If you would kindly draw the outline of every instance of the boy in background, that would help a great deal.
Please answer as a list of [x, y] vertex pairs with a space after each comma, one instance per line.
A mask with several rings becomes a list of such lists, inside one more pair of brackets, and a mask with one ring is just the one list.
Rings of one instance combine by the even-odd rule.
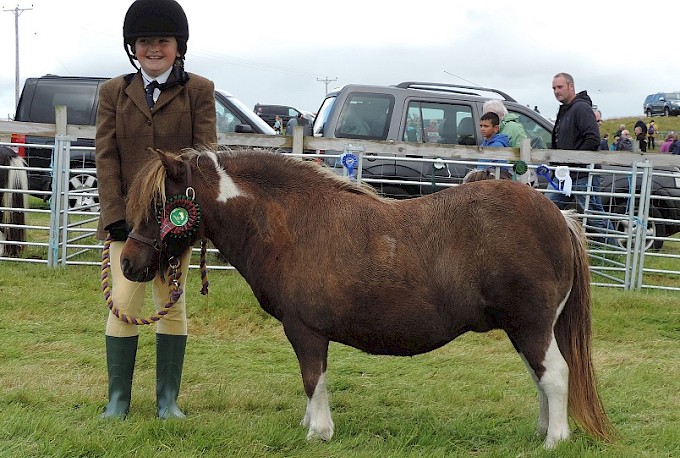
[[500, 129], [500, 120], [498, 114], [491, 112], [487, 112], [482, 115], [480, 119], [480, 131], [484, 139], [481, 145], [483, 147], [509, 147], [509, 138], [507, 135], [499, 133]]

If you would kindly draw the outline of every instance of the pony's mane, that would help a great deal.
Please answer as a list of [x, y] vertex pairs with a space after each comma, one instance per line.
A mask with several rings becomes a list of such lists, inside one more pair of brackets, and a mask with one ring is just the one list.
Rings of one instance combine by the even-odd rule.
[[[260, 184], [274, 187], [286, 184], [291, 187], [302, 186], [313, 189], [320, 185], [332, 186], [335, 190], [365, 195], [377, 199], [382, 199], [370, 185], [357, 183], [340, 176], [329, 168], [310, 161], [306, 161], [271, 150], [261, 151], [249, 148], [229, 149], [202, 149], [186, 148], [175, 158], [180, 161], [189, 163], [208, 181], [204, 184], [208, 187], [214, 187], [214, 174], [207, 174], [203, 160], [207, 161], [211, 170], [216, 165], [224, 168], [227, 173], [234, 169], [244, 176], [264, 178]], [[166, 201], [165, 188], [166, 170], [158, 156], [153, 155], [138, 172], [128, 192], [126, 216], [127, 221], [134, 226], [142, 223], [153, 213], [149, 211], [149, 207], [164, 206]], [[227, 162], [235, 163], [234, 167], [225, 166]], [[299, 177], [305, 177], [304, 183], [300, 182]]]
[[[238, 149], [203, 150], [187, 149], [182, 152], [182, 157], [199, 162], [202, 156], [216, 155], [218, 164], [226, 169], [232, 169], [224, 164], [231, 161], [238, 165], [238, 169], [252, 176], [267, 177], [266, 181], [259, 184], [274, 186], [283, 183], [293, 186], [311, 186], [324, 185], [333, 187], [338, 191], [343, 191], [370, 196], [376, 198], [381, 198], [370, 185], [357, 183], [339, 175], [329, 168], [311, 161], [304, 161], [296, 157], [272, 150], [254, 150], [250, 148], [236, 148]], [[300, 183], [299, 177], [304, 177], [304, 185]], [[278, 184], [273, 177], [279, 177]]]
[[165, 183], [166, 171], [159, 157], [153, 154], [149, 160], [138, 172], [128, 192], [126, 212], [126, 220], [135, 227], [140, 224], [149, 217], [150, 212], [148, 211], [150, 206], [164, 205], [166, 200], [165, 189]]

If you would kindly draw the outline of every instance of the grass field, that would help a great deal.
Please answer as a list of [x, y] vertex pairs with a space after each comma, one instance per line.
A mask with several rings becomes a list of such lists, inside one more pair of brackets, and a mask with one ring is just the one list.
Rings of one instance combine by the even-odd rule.
[[544, 451], [534, 432], [537, 411], [536, 390], [519, 357], [502, 333], [469, 334], [438, 350], [412, 358], [370, 356], [338, 344], [331, 344], [329, 363], [329, 392], [337, 432], [330, 443], [307, 442], [300, 422], [306, 405], [296, 359], [278, 322], [261, 312], [243, 279], [234, 272], [210, 272], [211, 290], [207, 299], [199, 295], [198, 275], [191, 275], [187, 289], [190, 318], [190, 334], [180, 403], [189, 415], [185, 421], [160, 421], [155, 418], [155, 355], [153, 329], [144, 328], [141, 333], [131, 413], [126, 421], [101, 421], [98, 416], [106, 402], [106, 370], [103, 333], [107, 310], [101, 295], [97, 268], [73, 266], [52, 272], [43, 266], [4, 262], [0, 264], [0, 457], [264, 457], [549, 457], [680, 457], [680, 367], [680, 312], [677, 294], [660, 292], [635, 293], [596, 288], [594, 292], [594, 354], [602, 399], [621, 438], [612, 445], [597, 443], [576, 428], [572, 439], [552, 452]]

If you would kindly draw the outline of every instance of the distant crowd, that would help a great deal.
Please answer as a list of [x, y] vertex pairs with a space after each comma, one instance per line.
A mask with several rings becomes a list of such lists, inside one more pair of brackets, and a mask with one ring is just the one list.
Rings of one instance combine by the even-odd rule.
[[[619, 128], [613, 135], [613, 139], [610, 145], [609, 141], [610, 137], [608, 133], [603, 134], [599, 150], [622, 151], [638, 151], [645, 152], [657, 149], [657, 129], [653, 118], [646, 125], [641, 116], [633, 127], [633, 136], [623, 123]], [[680, 154], [680, 143], [678, 140], [678, 136], [675, 132], [671, 131], [666, 134], [663, 141], [659, 146], [659, 153]], [[598, 118], [599, 111], [595, 110], [599, 123], [601, 118], [601, 114]]]

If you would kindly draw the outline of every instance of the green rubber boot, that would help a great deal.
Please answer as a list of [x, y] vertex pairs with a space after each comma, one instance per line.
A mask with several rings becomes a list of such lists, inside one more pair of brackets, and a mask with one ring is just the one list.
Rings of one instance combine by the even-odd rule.
[[106, 336], [106, 351], [108, 378], [108, 389], [109, 401], [104, 411], [100, 417], [104, 419], [111, 418], [125, 418], [128, 413], [130, 405], [132, 384], [134, 368], [137, 350], [138, 336], [128, 337], [118, 337]]
[[181, 380], [187, 337], [186, 335], [178, 335], [156, 334], [156, 356], [157, 354], [156, 378], [157, 386], [156, 391], [157, 397], [158, 417], [162, 419], [169, 419], [173, 418], [182, 419], [186, 417], [177, 404], [177, 399], [179, 391]]

